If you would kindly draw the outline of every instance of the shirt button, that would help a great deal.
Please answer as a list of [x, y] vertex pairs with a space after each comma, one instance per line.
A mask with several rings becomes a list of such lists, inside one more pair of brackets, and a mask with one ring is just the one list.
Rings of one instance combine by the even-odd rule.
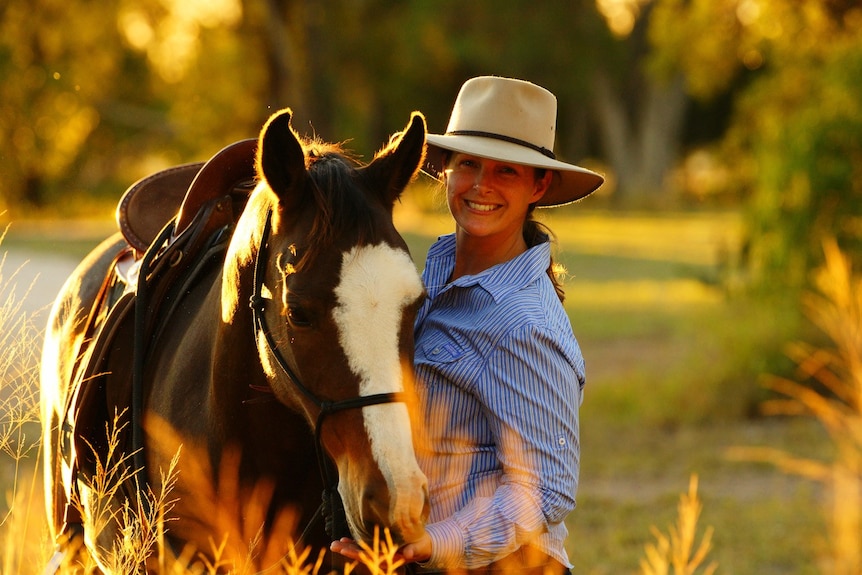
[[566, 444], [566, 439], [562, 437], [558, 438], [558, 444], [561, 446], [565, 446]]
[[435, 355], [440, 353], [440, 349], [439, 347], [435, 347], [432, 351], [432, 355]]

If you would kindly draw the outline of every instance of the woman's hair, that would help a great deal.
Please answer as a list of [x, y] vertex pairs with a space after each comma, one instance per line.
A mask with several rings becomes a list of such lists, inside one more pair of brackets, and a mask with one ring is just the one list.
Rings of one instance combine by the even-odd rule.
[[[528, 210], [526, 218], [523, 227], [523, 233], [525, 241], [528, 247], [532, 247], [548, 240], [553, 246], [556, 242], [556, 237], [548, 226], [534, 219], [534, 214], [537, 204], [531, 204]], [[546, 271], [554, 287], [556, 293], [560, 301], [563, 302], [565, 298], [565, 294], [561, 279], [565, 272], [565, 268], [560, 264], [556, 263], [552, 253], [550, 257], [550, 265]], [[535, 180], [538, 181], [545, 177], [546, 169], [542, 168], [535, 168]]]

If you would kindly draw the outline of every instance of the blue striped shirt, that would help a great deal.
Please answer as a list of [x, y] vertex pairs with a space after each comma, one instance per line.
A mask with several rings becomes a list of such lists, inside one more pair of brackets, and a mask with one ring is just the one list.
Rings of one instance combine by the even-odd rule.
[[546, 272], [550, 261], [550, 243], [539, 244], [514, 259], [479, 273], [449, 282], [455, 259], [455, 235], [443, 236], [430, 248], [422, 278], [428, 295], [418, 314], [415, 329], [417, 390], [425, 428], [418, 430], [417, 458], [429, 481], [431, 513], [427, 530], [432, 540], [432, 556], [426, 565], [439, 568], [477, 568], [502, 558], [525, 545], [534, 545], [564, 565], [571, 567], [563, 545], [568, 532], [563, 520], [574, 509], [579, 469], [579, 410], [584, 382], [584, 361], [569, 320]]

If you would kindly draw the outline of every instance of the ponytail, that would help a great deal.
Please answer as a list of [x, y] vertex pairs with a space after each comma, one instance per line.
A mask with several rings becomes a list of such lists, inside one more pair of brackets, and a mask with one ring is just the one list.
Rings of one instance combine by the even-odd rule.
[[[557, 242], [553, 233], [548, 226], [534, 219], [533, 214], [536, 205], [533, 205], [528, 213], [523, 228], [523, 233], [526, 244], [530, 248], [547, 241], [553, 244]], [[561, 278], [566, 270], [559, 264], [557, 264], [552, 254], [550, 260], [550, 264], [547, 269], [547, 273], [554, 287], [556, 293], [560, 301], [563, 302], [565, 298], [565, 294]]]

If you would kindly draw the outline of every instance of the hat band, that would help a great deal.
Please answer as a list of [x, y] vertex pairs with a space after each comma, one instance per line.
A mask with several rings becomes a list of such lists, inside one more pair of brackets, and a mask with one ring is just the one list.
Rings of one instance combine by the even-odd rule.
[[461, 130], [447, 132], [446, 135], [469, 136], [477, 136], [495, 139], [523, 146], [534, 150], [551, 159], [556, 159], [555, 155], [552, 151], [545, 148], [520, 139], [494, 133], [482, 131]]

